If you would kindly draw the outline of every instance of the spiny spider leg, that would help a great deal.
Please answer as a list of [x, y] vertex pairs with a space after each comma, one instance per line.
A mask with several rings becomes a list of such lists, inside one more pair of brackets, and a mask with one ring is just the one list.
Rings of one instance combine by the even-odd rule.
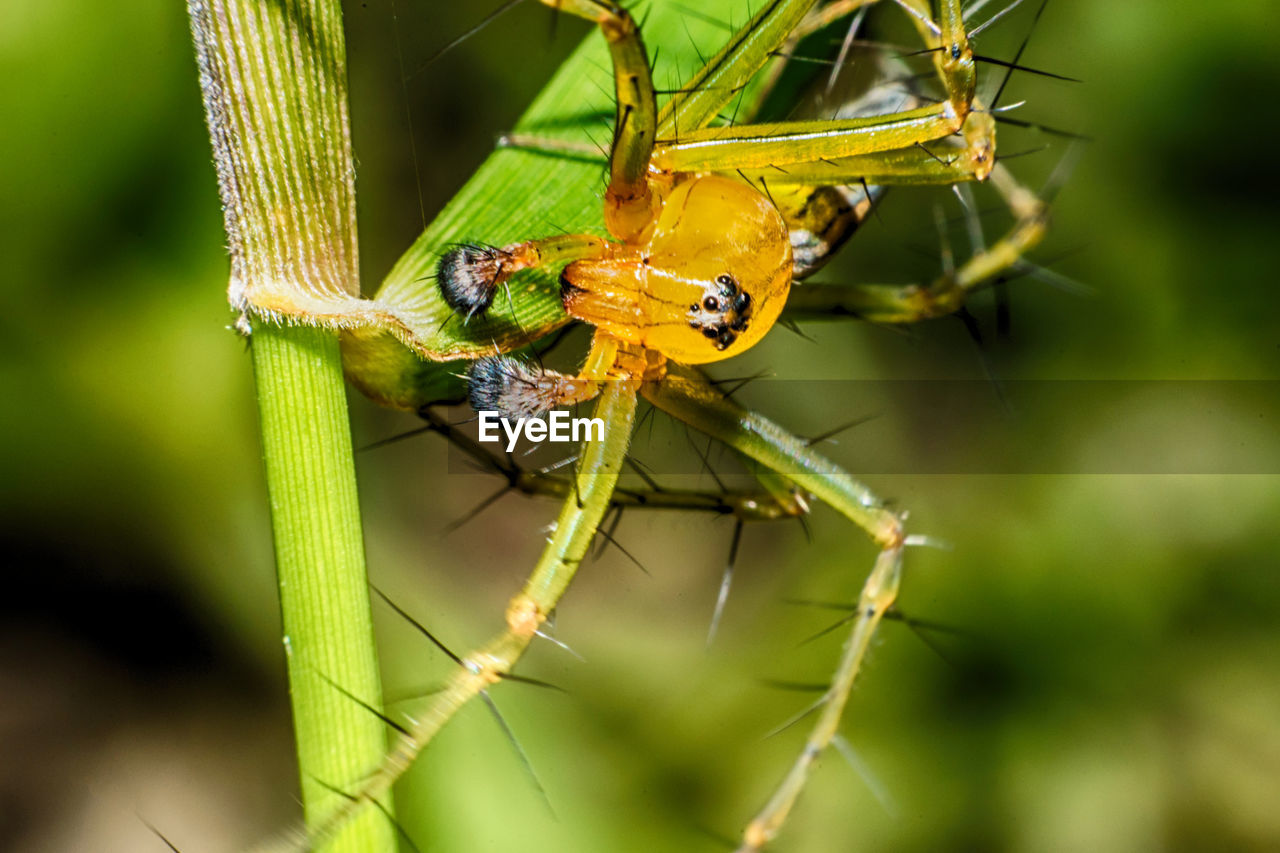
[[844, 708], [870, 642], [882, 618], [895, 601], [901, 576], [903, 551], [907, 540], [900, 515], [885, 508], [872, 492], [834, 464], [813, 451], [806, 443], [758, 414], [746, 410], [726, 398], [696, 373], [682, 371], [668, 375], [664, 382], [643, 384], [640, 391], [653, 405], [778, 472], [820, 498], [865, 530], [882, 548], [863, 587], [850, 636], [829, 688], [819, 702], [822, 709], [801, 753], [773, 795], [748, 826], [738, 853], [755, 853], [775, 837], [799, 795], [815, 763], [837, 733]]
[[987, 247], [978, 251], [951, 273], [944, 273], [930, 282], [901, 285], [873, 284], [839, 285], [826, 284], [797, 290], [789, 300], [785, 316], [798, 319], [815, 319], [852, 314], [873, 322], [890, 323], [910, 323], [954, 313], [973, 292], [996, 281], [1001, 275], [1020, 264], [1025, 253], [1040, 242], [1048, 227], [1049, 207], [1033, 193], [1018, 183], [1003, 165], [997, 164], [989, 180], [1015, 214], [1015, 222], [1009, 231]]

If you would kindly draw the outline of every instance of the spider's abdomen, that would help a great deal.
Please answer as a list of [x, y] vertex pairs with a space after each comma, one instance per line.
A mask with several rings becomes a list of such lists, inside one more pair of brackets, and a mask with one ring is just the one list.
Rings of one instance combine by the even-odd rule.
[[563, 301], [570, 315], [597, 326], [618, 339], [656, 350], [674, 361], [691, 364], [721, 360], [743, 351], [761, 339], [778, 318], [789, 292], [792, 270], [792, 252], [787, 226], [769, 199], [751, 187], [735, 180], [713, 175], [690, 179], [676, 186], [665, 201], [649, 243], [638, 248], [623, 246], [606, 258], [571, 263], [562, 274]]

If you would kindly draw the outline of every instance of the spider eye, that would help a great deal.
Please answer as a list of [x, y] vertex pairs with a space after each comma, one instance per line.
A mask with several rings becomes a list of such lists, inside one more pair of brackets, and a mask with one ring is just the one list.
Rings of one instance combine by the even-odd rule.
[[721, 307], [718, 298], [712, 295], [707, 295], [702, 303], [702, 307], [706, 310], [711, 312], [715, 312], [719, 311]]
[[724, 273], [715, 278], [717, 283], [727, 287], [736, 288], [737, 284], [734, 278], [730, 274]]

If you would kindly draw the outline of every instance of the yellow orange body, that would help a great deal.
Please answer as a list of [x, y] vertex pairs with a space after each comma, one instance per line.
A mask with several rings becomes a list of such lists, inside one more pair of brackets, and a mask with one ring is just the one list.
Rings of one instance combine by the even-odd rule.
[[652, 349], [677, 362], [689, 364], [706, 363], [730, 357], [754, 345], [772, 327], [784, 307], [792, 277], [792, 251], [787, 226], [770, 200], [749, 185], [724, 177], [709, 175], [691, 178], [676, 185], [665, 200], [649, 240], [643, 245], [614, 244], [602, 257], [570, 263], [561, 275], [563, 301], [569, 315], [591, 324], [618, 340]]

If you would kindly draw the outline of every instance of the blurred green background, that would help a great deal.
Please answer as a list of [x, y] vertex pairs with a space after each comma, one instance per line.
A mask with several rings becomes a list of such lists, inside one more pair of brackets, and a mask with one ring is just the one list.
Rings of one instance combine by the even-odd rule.
[[[186, 851], [238, 850], [295, 816], [295, 782], [249, 362], [224, 304], [227, 257], [182, 4], [6, 1], [0, 9], [0, 215], [3, 556], [7, 565], [0, 645], [0, 847], [11, 850], [164, 850], [139, 815]], [[1280, 848], [1279, 481], [1274, 463], [1255, 474], [1084, 475], [1089, 460], [1127, 444], [1184, 458], [1215, 447], [1198, 470], [1244, 470], [1214, 436], [1226, 423], [1275, 451], [1276, 398], [1247, 406], [1227, 392], [1211, 411], [1136, 398], [1113, 410], [1031, 426], [1061, 466], [1039, 475], [874, 474], [867, 481], [954, 549], [912, 551], [900, 608], [957, 630], [929, 635], [941, 655], [896, 623], [885, 626], [843, 728], [869, 770], [871, 785], [833, 755], [824, 762], [776, 849], [1199, 850]], [[584, 569], [560, 612], [556, 633], [586, 659], [538, 646], [521, 670], [566, 687], [567, 696], [504, 685], [496, 695], [548, 793], [548, 809], [491, 719], [477, 706], [452, 723], [399, 796], [404, 826], [423, 850], [723, 850], [799, 750], [803, 726], [764, 742], [762, 735], [811, 700], [763, 680], [819, 681], [829, 674], [841, 636], [799, 644], [835, 617], [786, 599], [852, 600], [874, 553], [858, 532], [819, 509], [809, 539], [795, 524], [748, 527], [732, 598], [717, 643], [703, 647], [732, 525], [702, 517], [628, 515], [616, 534], [651, 574], [612, 550]], [[976, 301], [991, 372], [1003, 379], [1279, 379], [1276, 116], [1266, 105], [1280, 86], [1273, 3], [1063, 0], [1050, 4], [1023, 62], [1086, 80], [1082, 86], [1017, 76], [1005, 100], [1028, 99], [1019, 116], [1090, 135], [1058, 199], [1053, 237], [1036, 256], [1096, 291], [1085, 298], [1026, 280], [1013, 284], [1010, 331], [995, 340], [991, 298]], [[346, 5], [364, 278], [371, 288], [442, 203], [459, 187], [587, 28], [523, 6], [421, 72], [436, 49], [477, 22], [486, 8], [373, 0]], [[486, 638], [538, 551], [554, 506], [513, 497], [448, 537], [440, 530], [497, 485], [448, 469], [440, 441], [422, 437], [358, 457], [371, 570], [377, 583], [458, 649]], [[984, 378], [982, 362], [960, 325], [947, 320], [903, 334], [849, 322], [808, 326], [816, 345], [781, 331], [719, 375], [769, 368], [782, 379]], [[931, 205], [959, 213], [950, 195], [901, 192], [884, 204], [885, 235], [867, 229], [829, 279], [905, 280], [937, 271]], [[809, 435], [871, 411], [854, 399], [804, 399], [802, 382], [750, 387], [748, 403]], [[384, 608], [377, 612], [389, 695], [412, 693], [445, 671], [440, 656]], [[924, 459], [948, 429], [847, 432], [834, 455], [880, 440]], [[358, 445], [416, 426], [352, 396]], [[982, 42], [984, 51], [1009, 57], [1031, 23], [1026, 8]], [[1036, 186], [1066, 150], [1056, 138], [1052, 151], [1010, 162]]]

